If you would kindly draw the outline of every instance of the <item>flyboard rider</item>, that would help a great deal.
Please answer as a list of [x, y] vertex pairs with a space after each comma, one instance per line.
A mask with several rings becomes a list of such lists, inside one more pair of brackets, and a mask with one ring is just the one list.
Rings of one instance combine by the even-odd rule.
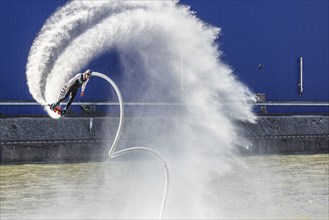
[[50, 110], [54, 110], [56, 106], [59, 106], [61, 102], [65, 100], [70, 96], [70, 98], [66, 106], [62, 111], [61, 115], [63, 115], [67, 112], [75, 97], [76, 96], [79, 89], [81, 86], [81, 92], [80, 96], [83, 97], [84, 95], [84, 91], [89, 80], [92, 74], [92, 71], [88, 69], [84, 73], [80, 73], [76, 75], [67, 82], [63, 87], [60, 92], [57, 102], [54, 103], [50, 105]]

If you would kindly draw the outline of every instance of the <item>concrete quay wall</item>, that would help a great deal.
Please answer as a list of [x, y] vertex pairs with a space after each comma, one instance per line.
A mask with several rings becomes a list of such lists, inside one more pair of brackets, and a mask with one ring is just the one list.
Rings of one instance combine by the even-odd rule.
[[[68, 162], [101, 161], [108, 159], [107, 154], [113, 141], [118, 125], [119, 119], [112, 117], [68, 117], [57, 120], [49, 118], [0, 118], [0, 161], [2, 164], [11, 163], [27, 163]], [[243, 133], [252, 144], [248, 149], [241, 149], [241, 153], [249, 155], [260, 154], [280, 154], [303, 153], [329, 153], [329, 116], [260, 116], [256, 124], [244, 123], [237, 123]], [[148, 118], [142, 117], [140, 118], [126, 118], [123, 126], [138, 129], [143, 126], [143, 123], [159, 123], [165, 125], [159, 130], [153, 130], [149, 135], [156, 135], [167, 131], [174, 121], [164, 117], [160, 118], [150, 117]], [[123, 129], [122, 140], [129, 139], [129, 133]]]
[[303, 116], [259, 116], [256, 124], [245, 123], [241, 123], [246, 136], [250, 140], [252, 144], [249, 149], [244, 149], [243, 152], [249, 154], [282, 154], [305, 153], [329, 153], [329, 116], [316, 116], [307, 115]]
[[117, 124], [117, 120], [106, 119], [107, 123], [103, 123], [104, 118], [92, 118], [92, 128], [90, 118], [63, 118], [56, 120], [49, 118], [41, 118], [33, 117], [31, 118], [4, 118], [0, 119], [0, 162], [2, 163], [49, 162], [71, 162], [94, 161], [101, 161], [107, 158], [108, 144], [110, 140], [104, 139], [102, 130], [106, 129], [115, 132]]

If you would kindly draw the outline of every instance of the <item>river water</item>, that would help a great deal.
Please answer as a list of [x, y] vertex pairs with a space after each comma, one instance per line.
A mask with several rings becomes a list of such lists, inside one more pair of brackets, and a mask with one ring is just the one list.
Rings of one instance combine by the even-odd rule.
[[[152, 205], [146, 203], [150, 202], [140, 194], [132, 193], [134, 191], [159, 190], [163, 189], [163, 183], [153, 184], [157, 186], [150, 189], [147, 184], [138, 185], [138, 179], [143, 179], [143, 175], [148, 175], [150, 170], [155, 168], [148, 165], [149, 161], [119, 161], [98, 163], [50, 164], [0, 165], [0, 197], [0, 219], [107, 219], [130, 218], [157, 218], [159, 210], [155, 208], [148, 210], [144, 207], [160, 207], [161, 194], [155, 198]], [[234, 167], [224, 175], [215, 175], [208, 187], [211, 194], [212, 207], [218, 207], [213, 210], [212, 218], [222, 219], [328, 219], [328, 158], [329, 154], [320, 154], [316, 155], [283, 155], [243, 157], [243, 166]], [[175, 214], [170, 213], [170, 204], [173, 200], [168, 199], [168, 209], [165, 209], [164, 218], [176, 218]], [[135, 167], [144, 167], [139, 170]], [[169, 186], [169, 198], [171, 193]], [[163, 172], [158, 169], [162, 176]]]

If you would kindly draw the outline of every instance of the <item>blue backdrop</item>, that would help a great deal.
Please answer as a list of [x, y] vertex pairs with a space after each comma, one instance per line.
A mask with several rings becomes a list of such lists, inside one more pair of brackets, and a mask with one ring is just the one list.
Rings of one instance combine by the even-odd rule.
[[[181, 3], [191, 5], [191, 9], [196, 12], [197, 16], [211, 25], [221, 27], [222, 31], [218, 42], [223, 53], [222, 59], [232, 67], [237, 77], [255, 92], [265, 93], [268, 101], [329, 101], [328, 26], [328, 0], [302, 1], [295, 0], [289, 1], [248, 1], [182, 0]], [[0, 56], [1, 67], [0, 92], [0, 100], [32, 100], [26, 84], [25, 68], [29, 51], [34, 39], [48, 17], [59, 7], [67, 1], [61, 0], [41, 1], [37, 0], [31, 1], [13, 1], [0, 1], [0, 7], [1, 25], [2, 33], [0, 37], [2, 52]], [[0, 113], [18, 112], [33, 113], [43, 113], [40, 107], [31, 108], [22, 110], [22, 107], [8, 107], [0, 106]], [[304, 69], [304, 91], [300, 97], [299, 92], [299, 57], [303, 57]], [[315, 111], [328, 113], [328, 107], [324, 108], [300, 108], [296, 109], [282, 108], [278, 111], [288, 113], [292, 111], [303, 112]], [[259, 72], [257, 68], [259, 64], [265, 65]], [[114, 73], [119, 74], [118, 70]]]

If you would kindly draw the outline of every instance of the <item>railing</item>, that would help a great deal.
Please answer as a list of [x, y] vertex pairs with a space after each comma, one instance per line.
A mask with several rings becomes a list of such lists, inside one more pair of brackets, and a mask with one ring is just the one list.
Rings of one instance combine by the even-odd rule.
[[[253, 105], [258, 106], [318, 106], [322, 107], [329, 106], [329, 100], [328, 102], [322, 101], [268, 101], [266, 102], [262, 102], [252, 103]], [[125, 102], [124, 105], [127, 106], [177, 106], [196, 105], [194, 104], [177, 103], [165, 102]], [[0, 106], [29, 106], [40, 105], [39, 103], [31, 101], [0, 101]], [[117, 102], [73, 102], [72, 105], [85, 105], [106, 106], [112, 106], [119, 105], [119, 103]]]
[[[292, 112], [295, 114], [301, 114], [305, 113], [310, 114], [329, 114], [329, 101], [264, 101], [263, 99], [259, 99], [258, 102], [251, 103], [255, 108], [254, 110], [256, 114], [262, 115], [275, 114], [291, 114]], [[189, 103], [169, 102], [126, 102], [123, 104], [125, 107], [136, 108], [155, 108], [157, 109], [162, 106], [173, 107], [178, 110], [185, 106], [192, 108], [199, 106], [196, 104]], [[106, 106], [120, 106], [119, 102], [97, 101], [87, 101], [83, 102], [73, 102], [72, 105], [81, 106], [83, 112], [94, 115], [103, 115], [105, 110], [97, 109], [97, 105], [100, 108]], [[10, 107], [17, 106], [34, 106], [36, 107], [41, 105], [37, 102], [31, 101], [11, 101], [0, 101], [0, 116], [5, 115], [9, 116], [13, 114], [7, 112], [7, 110], [1, 109], [1, 106], [6, 106]], [[287, 107], [291, 110], [284, 109], [286, 110], [279, 109]], [[225, 105], [230, 105], [230, 102]], [[109, 113], [114, 115], [114, 112]], [[64, 101], [62, 104], [66, 104]], [[269, 107], [270, 111], [267, 111]], [[292, 107], [295, 109], [291, 109]]]
[[314, 106], [318, 106], [322, 107], [329, 106], [329, 102], [313, 101], [266, 101], [268, 102], [258, 103], [253, 103], [253, 105], [260, 106], [308, 106], [312, 107]]

